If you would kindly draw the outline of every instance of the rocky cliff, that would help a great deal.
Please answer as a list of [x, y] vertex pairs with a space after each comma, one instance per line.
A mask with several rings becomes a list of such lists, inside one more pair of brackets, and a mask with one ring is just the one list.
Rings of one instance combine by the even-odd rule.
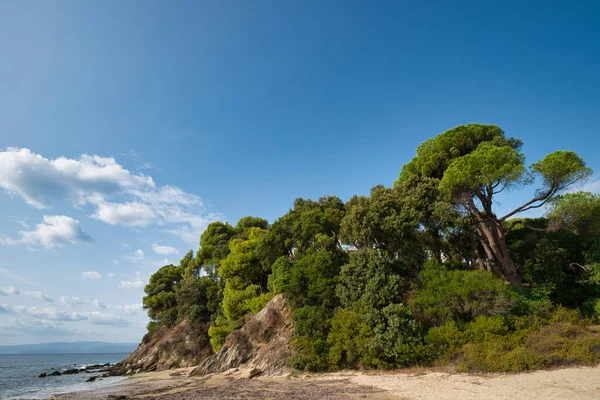
[[218, 352], [204, 359], [190, 374], [197, 376], [226, 371], [237, 368], [246, 370], [253, 376], [258, 374], [275, 375], [285, 373], [286, 361], [290, 354], [289, 341], [294, 329], [292, 318], [292, 312], [283, 295], [277, 295], [259, 312], [252, 316], [248, 317], [243, 327], [233, 332], [227, 337], [224, 345]]
[[173, 368], [196, 366], [213, 353], [207, 333], [209, 325], [198, 323], [194, 324], [185, 320], [172, 327], [160, 327], [151, 334], [146, 335], [137, 349], [124, 360], [114, 366], [111, 370], [111, 375], [127, 375], [142, 372], [162, 370]]

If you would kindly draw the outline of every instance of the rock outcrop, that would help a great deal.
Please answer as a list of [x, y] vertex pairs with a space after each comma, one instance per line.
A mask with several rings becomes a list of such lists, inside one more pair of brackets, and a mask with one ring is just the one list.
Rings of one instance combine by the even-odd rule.
[[125, 359], [114, 366], [110, 371], [110, 375], [130, 375], [135, 373], [170, 369], [172, 368], [189, 367], [197, 365], [213, 353], [208, 338], [208, 325], [200, 323], [190, 323], [187, 319], [172, 327], [160, 327], [151, 334], [146, 335], [138, 348]]
[[260, 312], [247, 318], [245, 324], [239, 329], [229, 334], [222, 348], [216, 353], [203, 360], [189, 375], [196, 376], [206, 375], [212, 373], [224, 372], [237, 368], [251, 371], [249, 378], [253, 377], [259, 374], [276, 375], [285, 373], [286, 361], [290, 354], [289, 341], [294, 329], [293, 322], [291, 317], [292, 311], [282, 294], [275, 296]]

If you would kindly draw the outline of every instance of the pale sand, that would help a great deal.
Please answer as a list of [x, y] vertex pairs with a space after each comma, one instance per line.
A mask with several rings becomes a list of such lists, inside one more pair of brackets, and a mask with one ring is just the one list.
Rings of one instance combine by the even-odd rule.
[[335, 374], [348, 377], [350, 382], [360, 385], [369, 385], [381, 389], [400, 398], [413, 400], [430, 399], [448, 400], [465, 399], [475, 399], [498, 400], [502, 399], [519, 400], [544, 400], [548, 399], [573, 400], [600, 400], [600, 366], [595, 367], [583, 367], [531, 372], [532, 373], [475, 375], [432, 372], [420, 374], [380, 374], [374, 375], [361, 373]]
[[302, 374], [292, 377], [260, 377], [249, 380], [240, 377], [242, 371], [232, 374], [215, 374], [204, 377], [187, 378], [188, 369], [139, 374], [117, 385], [94, 392], [88, 391], [59, 396], [61, 400], [82, 399], [107, 399], [125, 395], [127, 399], [160, 399], [169, 400], [192, 399], [277, 399], [286, 400], [345, 399], [377, 399], [381, 400], [396, 399], [412, 400], [431, 399], [447, 400], [472, 399], [498, 400], [502, 399], [519, 400], [596, 400], [600, 399], [600, 366], [590, 368], [583, 367], [515, 374], [495, 374], [481, 375], [453, 374], [431, 371], [405, 371], [372, 373], [358, 372], [346, 372], [322, 374]]

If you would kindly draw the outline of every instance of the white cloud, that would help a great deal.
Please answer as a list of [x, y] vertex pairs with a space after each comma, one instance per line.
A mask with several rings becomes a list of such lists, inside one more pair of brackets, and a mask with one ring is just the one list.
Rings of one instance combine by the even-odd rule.
[[50, 303], [54, 303], [54, 299], [48, 295], [39, 291], [22, 291], [21, 293], [25, 295], [35, 297]]
[[112, 278], [116, 277], [115, 276], [115, 274], [113, 273], [109, 273], [108, 272], [107, 277]]
[[17, 281], [31, 285], [33, 285], [36, 283], [32, 281], [9, 270], [4, 268], [0, 268], [0, 276], [5, 278], [8, 279]]
[[82, 197], [87, 194], [98, 193], [105, 195], [110, 195], [123, 190], [150, 188], [155, 186], [152, 178], [139, 174], [133, 174], [117, 163], [114, 158], [105, 158], [94, 155], [83, 155], [78, 159], [71, 159], [60, 157], [52, 160], [36, 154], [25, 148], [9, 148], [0, 153], [0, 187], [23, 198], [28, 204], [38, 208], [50, 208], [49, 198], [60, 198], [67, 197], [77, 203], [82, 201]]
[[123, 259], [128, 260], [134, 263], [138, 263], [144, 261], [145, 257], [145, 252], [141, 249], [136, 249], [133, 254], [128, 256], [124, 256]]
[[111, 264], [115, 265], [119, 265], [120, 264], [118, 260], [117, 259], [113, 259], [111, 262]]
[[63, 296], [61, 296], [59, 300], [60, 305], [65, 305], [69, 307], [73, 307], [80, 306], [84, 305], [85, 302], [79, 297]]
[[48, 295], [40, 291], [28, 291], [20, 290], [13, 286], [8, 287], [0, 288], [0, 295], [6, 296], [13, 295], [22, 295], [26, 296], [35, 297], [46, 302], [53, 303], [54, 299]]
[[0, 312], [9, 313], [19, 315], [27, 315], [43, 319], [59, 321], [79, 321], [89, 319], [85, 314], [76, 312], [66, 312], [58, 310], [55, 308], [43, 308], [19, 306], [11, 306], [4, 304], [0, 304]]
[[87, 199], [97, 207], [95, 213], [91, 217], [112, 225], [121, 225], [131, 227], [146, 227], [155, 221], [156, 216], [151, 207], [147, 204], [135, 201], [120, 203], [109, 202], [97, 196]]
[[82, 279], [96, 280], [101, 279], [101, 274], [95, 271], [87, 271], [82, 273]]
[[101, 303], [98, 299], [94, 299], [92, 302], [93, 306], [99, 309], [105, 309], [108, 307], [105, 304]]
[[95, 311], [83, 313], [75, 312], [66, 312], [51, 308], [26, 307], [22, 306], [11, 306], [4, 304], [0, 304], [0, 313], [6, 313], [19, 316], [25, 316], [34, 317], [39, 320], [45, 320], [67, 322], [71, 322], [89, 320], [90, 323], [97, 325], [128, 326], [129, 324], [123, 317], [111, 314]]
[[121, 326], [129, 326], [129, 322], [122, 317], [117, 315], [104, 313], [96, 311], [88, 313], [89, 320], [93, 324], [98, 325]]
[[91, 217], [112, 225], [118, 225], [142, 228], [153, 224], [159, 226], [189, 242], [196, 243], [200, 234], [209, 223], [223, 218], [219, 213], [208, 213], [201, 198], [173, 186], [164, 186], [157, 188], [152, 178], [140, 173], [133, 173], [116, 162], [114, 158], [107, 158], [94, 155], [83, 155], [76, 160], [63, 157], [48, 159], [27, 149], [9, 148], [0, 152], [0, 187], [12, 194], [21, 198], [28, 204], [37, 208], [50, 208], [54, 200], [65, 200], [78, 207], [89, 206], [93, 207]]
[[175, 248], [170, 246], [165, 245], [161, 245], [154, 243], [152, 246], [154, 252], [158, 254], [164, 255], [173, 254], [177, 254], [178, 252], [179, 251]]
[[20, 292], [17, 288], [10, 286], [8, 287], [0, 288], [0, 295], [4, 296], [15, 295], [19, 295], [20, 293]]
[[15, 318], [12, 323], [6, 324], [2, 324], [0, 327], [0, 331], [11, 334], [14, 336], [19, 336], [25, 334], [34, 336], [38, 336], [43, 338], [50, 337], [70, 336], [81, 333], [74, 330], [63, 328], [60, 323], [56, 324], [43, 320], [23, 320]]
[[117, 306], [116, 308], [120, 310], [122, 310], [126, 313], [130, 315], [137, 315], [138, 311], [142, 311], [142, 304], [133, 304], [131, 305]]
[[139, 280], [135, 281], [121, 281], [119, 285], [119, 288], [132, 289], [137, 289], [142, 288], [146, 285], [143, 281]]
[[37, 224], [34, 230], [28, 231], [20, 231], [20, 239], [13, 239], [5, 237], [0, 238], [0, 244], [12, 245], [17, 244], [27, 244], [33, 246], [42, 246], [48, 248], [60, 247], [66, 244], [74, 244], [80, 242], [87, 242], [92, 241], [91, 237], [83, 231], [79, 225], [79, 221], [67, 216], [61, 215], [44, 215], [43, 219], [43, 223]]

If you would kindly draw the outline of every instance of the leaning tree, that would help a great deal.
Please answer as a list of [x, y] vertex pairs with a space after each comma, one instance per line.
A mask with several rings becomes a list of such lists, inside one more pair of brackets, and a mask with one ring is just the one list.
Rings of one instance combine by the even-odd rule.
[[[422, 143], [417, 149], [416, 157], [403, 167], [396, 184], [398, 185], [414, 176], [433, 178], [439, 182], [439, 191], [457, 208], [463, 211], [471, 219], [476, 237], [484, 252], [489, 268], [515, 286], [520, 286], [522, 282], [509, 252], [505, 237], [509, 229], [506, 220], [528, 210], [541, 207], [571, 185], [590, 176], [591, 171], [576, 153], [569, 151], [554, 151], [527, 168], [525, 164], [525, 157], [521, 151], [522, 141], [514, 138], [506, 138], [504, 132], [496, 125], [471, 124], [464, 126], [458, 126]], [[498, 216], [494, 211], [494, 197], [506, 190], [534, 183], [536, 177], [540, 178], [542, 184], [535, 192], [533, 198], [503, 216]]]

